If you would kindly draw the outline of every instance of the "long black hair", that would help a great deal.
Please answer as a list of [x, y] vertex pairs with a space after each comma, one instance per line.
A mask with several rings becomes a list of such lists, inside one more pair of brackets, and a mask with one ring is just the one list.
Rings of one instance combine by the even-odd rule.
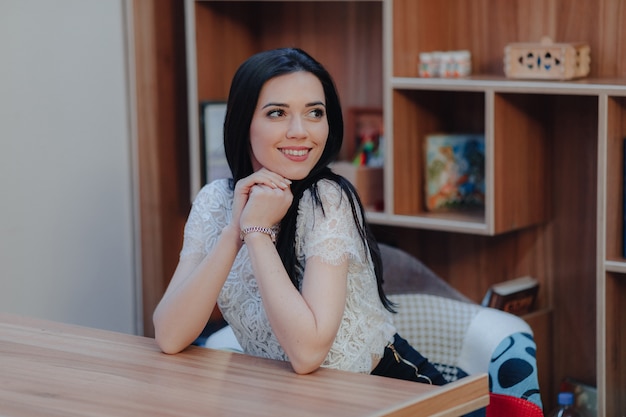
[[253, 116], [262, 87], [269, 80], [279, 76], [300, 71], [308, 72], [316, 76], [321, 83], [324, 91], [329, 132], [325, 148], [319, 160], [306, 178], [291, 183], [293, 202], [280, 224], [280, 231], [276, 244], [277, 250], [284, 266], [293, 284], [297, 287], [297, 271], [299, 267], [295, 251], [295, 235], [298, 206], [303, 194], [307, 188], [311, 191], [315, 204], [323, 208], [316, 184], [323, 178], [337, 183], [349, 198], [353, 216], [364, 246], [368, 248], [372, 259], [377, 282], [379, 296], [385, 308], [393, 312], [393, 304], [385, 295], [382, 286], [382, 262], [379, 247], [366, 221], [363, 206], [353, 185], [344, 178], [332, 172], [328, 166], [337, 156], [341, 148], [343, 139], [343, 119], [339, 98], [332, 77], [322, 65], [300, 48], [280, 48], [259, 53], [248, 58], [236, 71], [230, 89], [224, 126], [224, 145], [226, 157], [233, 176], [232, 187], [241, 179], [253, 174], [249, 131]]

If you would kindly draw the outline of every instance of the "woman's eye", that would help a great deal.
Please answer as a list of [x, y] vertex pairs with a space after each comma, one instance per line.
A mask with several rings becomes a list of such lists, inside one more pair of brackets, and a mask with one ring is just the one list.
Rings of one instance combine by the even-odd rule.
[[280, 109], [274, 109], [267, 112], [267, 116], [271, 118], [277, 118], [282, 116], [285, 114], [284, 110]]
[[323, 109], [319, 108], [315, 109], [312, 109], [310, 113], [312, 117], [317, 118], [321, 118], [323, 117], [325, 113]]

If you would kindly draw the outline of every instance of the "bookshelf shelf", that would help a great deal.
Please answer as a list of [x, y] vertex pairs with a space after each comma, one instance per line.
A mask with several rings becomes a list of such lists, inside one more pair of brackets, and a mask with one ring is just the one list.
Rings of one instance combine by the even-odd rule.
[[626, 96], [626, 79], [614, 79], [586, 78], [581, 80], [559, 81], [542, 81], [518, 80], [507, 78], [503, 76], [473, 75], [465, 78], [430, 78], [408, 77], [393, 77], [390, 82], [390, 87], [398, 89], [417, 89], [463, 91], [485, 91], [521, 93], [580, 95], [593, 95], [606, 94], [618, 96]]
[[621, 260], [623, 261], [606, 261], [604, 264], [605, 268], [608, 274], [609, 273], [613, 272], [615, 273], [626, 274], [626, 260]]
[[373, 224], [412, 228], [418, 228], [453, 232], [483, 235], [488, 235], [489, 231], [485, 223], [482, 214], [463, 213], [437, 214], [433, 213], [423, 214], [418, 216], [412, 215], [397, 215], [378, 212], [367, 212], [368, 221]]

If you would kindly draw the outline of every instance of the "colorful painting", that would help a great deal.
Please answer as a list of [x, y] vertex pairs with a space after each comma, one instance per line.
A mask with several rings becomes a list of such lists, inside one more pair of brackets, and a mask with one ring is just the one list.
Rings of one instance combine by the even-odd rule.
[[485, 194], [484, 169], [484, 135], [472, 134], [433, 134], [426, 137], [425, 164], [426, 208], [431, 211], [483, 207]]

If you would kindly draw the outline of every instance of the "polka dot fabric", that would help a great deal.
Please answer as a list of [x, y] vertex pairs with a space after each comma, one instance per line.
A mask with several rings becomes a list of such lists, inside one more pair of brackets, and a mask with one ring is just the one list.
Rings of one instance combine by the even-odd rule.
[[536, 363], [536, 346], [532, 335], [524, 333], [516, 333], [504, 339], [494, 352], [489, 367], [489, 373], [490, 391], [509, 395], [528, 400], [542, 407], [538, 382]]

